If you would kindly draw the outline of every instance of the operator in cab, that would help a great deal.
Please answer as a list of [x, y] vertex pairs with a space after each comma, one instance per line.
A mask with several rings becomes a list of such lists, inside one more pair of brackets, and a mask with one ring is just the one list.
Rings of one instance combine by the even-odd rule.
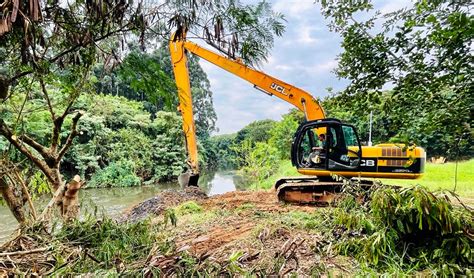
[[318, 135], [319, 144], [318, 142], [319, 146], [315, 147], [312, 148], [312, 151], [309, 157], [309, 160], [314, 164], [319, 165], [323, 164], [326, 157], [326, 150], [325, 152], [326, 146], [326, 134], [322, 133]]

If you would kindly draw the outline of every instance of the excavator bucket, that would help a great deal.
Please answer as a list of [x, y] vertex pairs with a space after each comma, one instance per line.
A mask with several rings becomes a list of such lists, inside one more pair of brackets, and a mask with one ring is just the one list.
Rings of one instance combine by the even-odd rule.
[[178, 181], [181, 187], [196, 186], [196, 187], [198, 186], [199, 174], [194, 174], [189, 171], [188, 171], [178, 176]]

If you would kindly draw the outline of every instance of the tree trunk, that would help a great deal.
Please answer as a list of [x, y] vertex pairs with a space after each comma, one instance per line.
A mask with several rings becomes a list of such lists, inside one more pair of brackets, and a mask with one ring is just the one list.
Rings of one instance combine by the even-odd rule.
[[26, 220], [25, 213], [22, 205], [19, 198], [16, 196], [12, 188], [12, 186], [10, 186], [8, 182], [7, 183], [3, 177], [1, 178], [0, 179], [0, 194], [1, 192], [3, 198], [7, 204], [11, 211], [14, 216], [20, 224], [22, 226], [25, 224]]
[[77, 175], [67, 184], [67, 188], [64, 194], [62, 201], [62, 214], [63, 218], [67, 221], [75, 219], [79, 216], [79, 198], [78, 194], [79, 190], [83, 184], [83, 183], [78, 175]]

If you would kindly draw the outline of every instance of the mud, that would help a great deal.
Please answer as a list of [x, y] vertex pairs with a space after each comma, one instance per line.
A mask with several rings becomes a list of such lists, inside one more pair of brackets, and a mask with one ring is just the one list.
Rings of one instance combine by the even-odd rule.
[[142, 220], [151, 215], [159, 215], [163, 213], [167, 208], [173, 207], [179, 204], [184, 202], [193, 200], [194, 201], [202, 200], [208, 198], [206, 194], [198, 187], [189, 187], [181, 191], [171, 190], [166, 190], [160, 193], [156, 196], [126, 210], [122, 216], [117, 219], [120, 222], [134, 222]]

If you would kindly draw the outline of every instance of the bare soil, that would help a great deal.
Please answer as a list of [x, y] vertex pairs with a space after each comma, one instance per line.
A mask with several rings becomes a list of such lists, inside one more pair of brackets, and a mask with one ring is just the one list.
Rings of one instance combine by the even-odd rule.
[[302, 205], [291, 205], [282, 203], [278, 201], [276, 194], [273, 190], [262, 190], [258, 191], [235, 191], [213, 196], [198, 203], [206, 209], [223, 209], [232, 210], [249, 204], [259, 211], [274, 212], [286, 212], [297, 209], [297, 210], [310, 212], [318, 208], [315, 207]]
[[178, 217], [178, 225], [170, 230], [178, 250], [185, 251], [198, 258], [212, 258], [221, 264], [225, 264], [234, 253], [241, 252], [237, 263], [240, 267], [267, 274], [284, 275], [291, 272], [303, 276], [309, 275], [312, 269], [319, 265], [325, 269], [330, 268], [334, 269], [333, 273], [344, 273], [349, 271], [354, 264], [343, 258], [330, 255], [316, 256], [315, 252], [322, 244], [323, 239], [316, 232], [283, 225], [279, 221], [280, 216], [292, 211], [301, 211], [310, 212], [320, 208], [307, 206], [288, 205], [278, 202], [276, 195], [273, 191], [237, 191], [214, 196], [196, 201], [205, 211], [197, 216], [192, 214]]

